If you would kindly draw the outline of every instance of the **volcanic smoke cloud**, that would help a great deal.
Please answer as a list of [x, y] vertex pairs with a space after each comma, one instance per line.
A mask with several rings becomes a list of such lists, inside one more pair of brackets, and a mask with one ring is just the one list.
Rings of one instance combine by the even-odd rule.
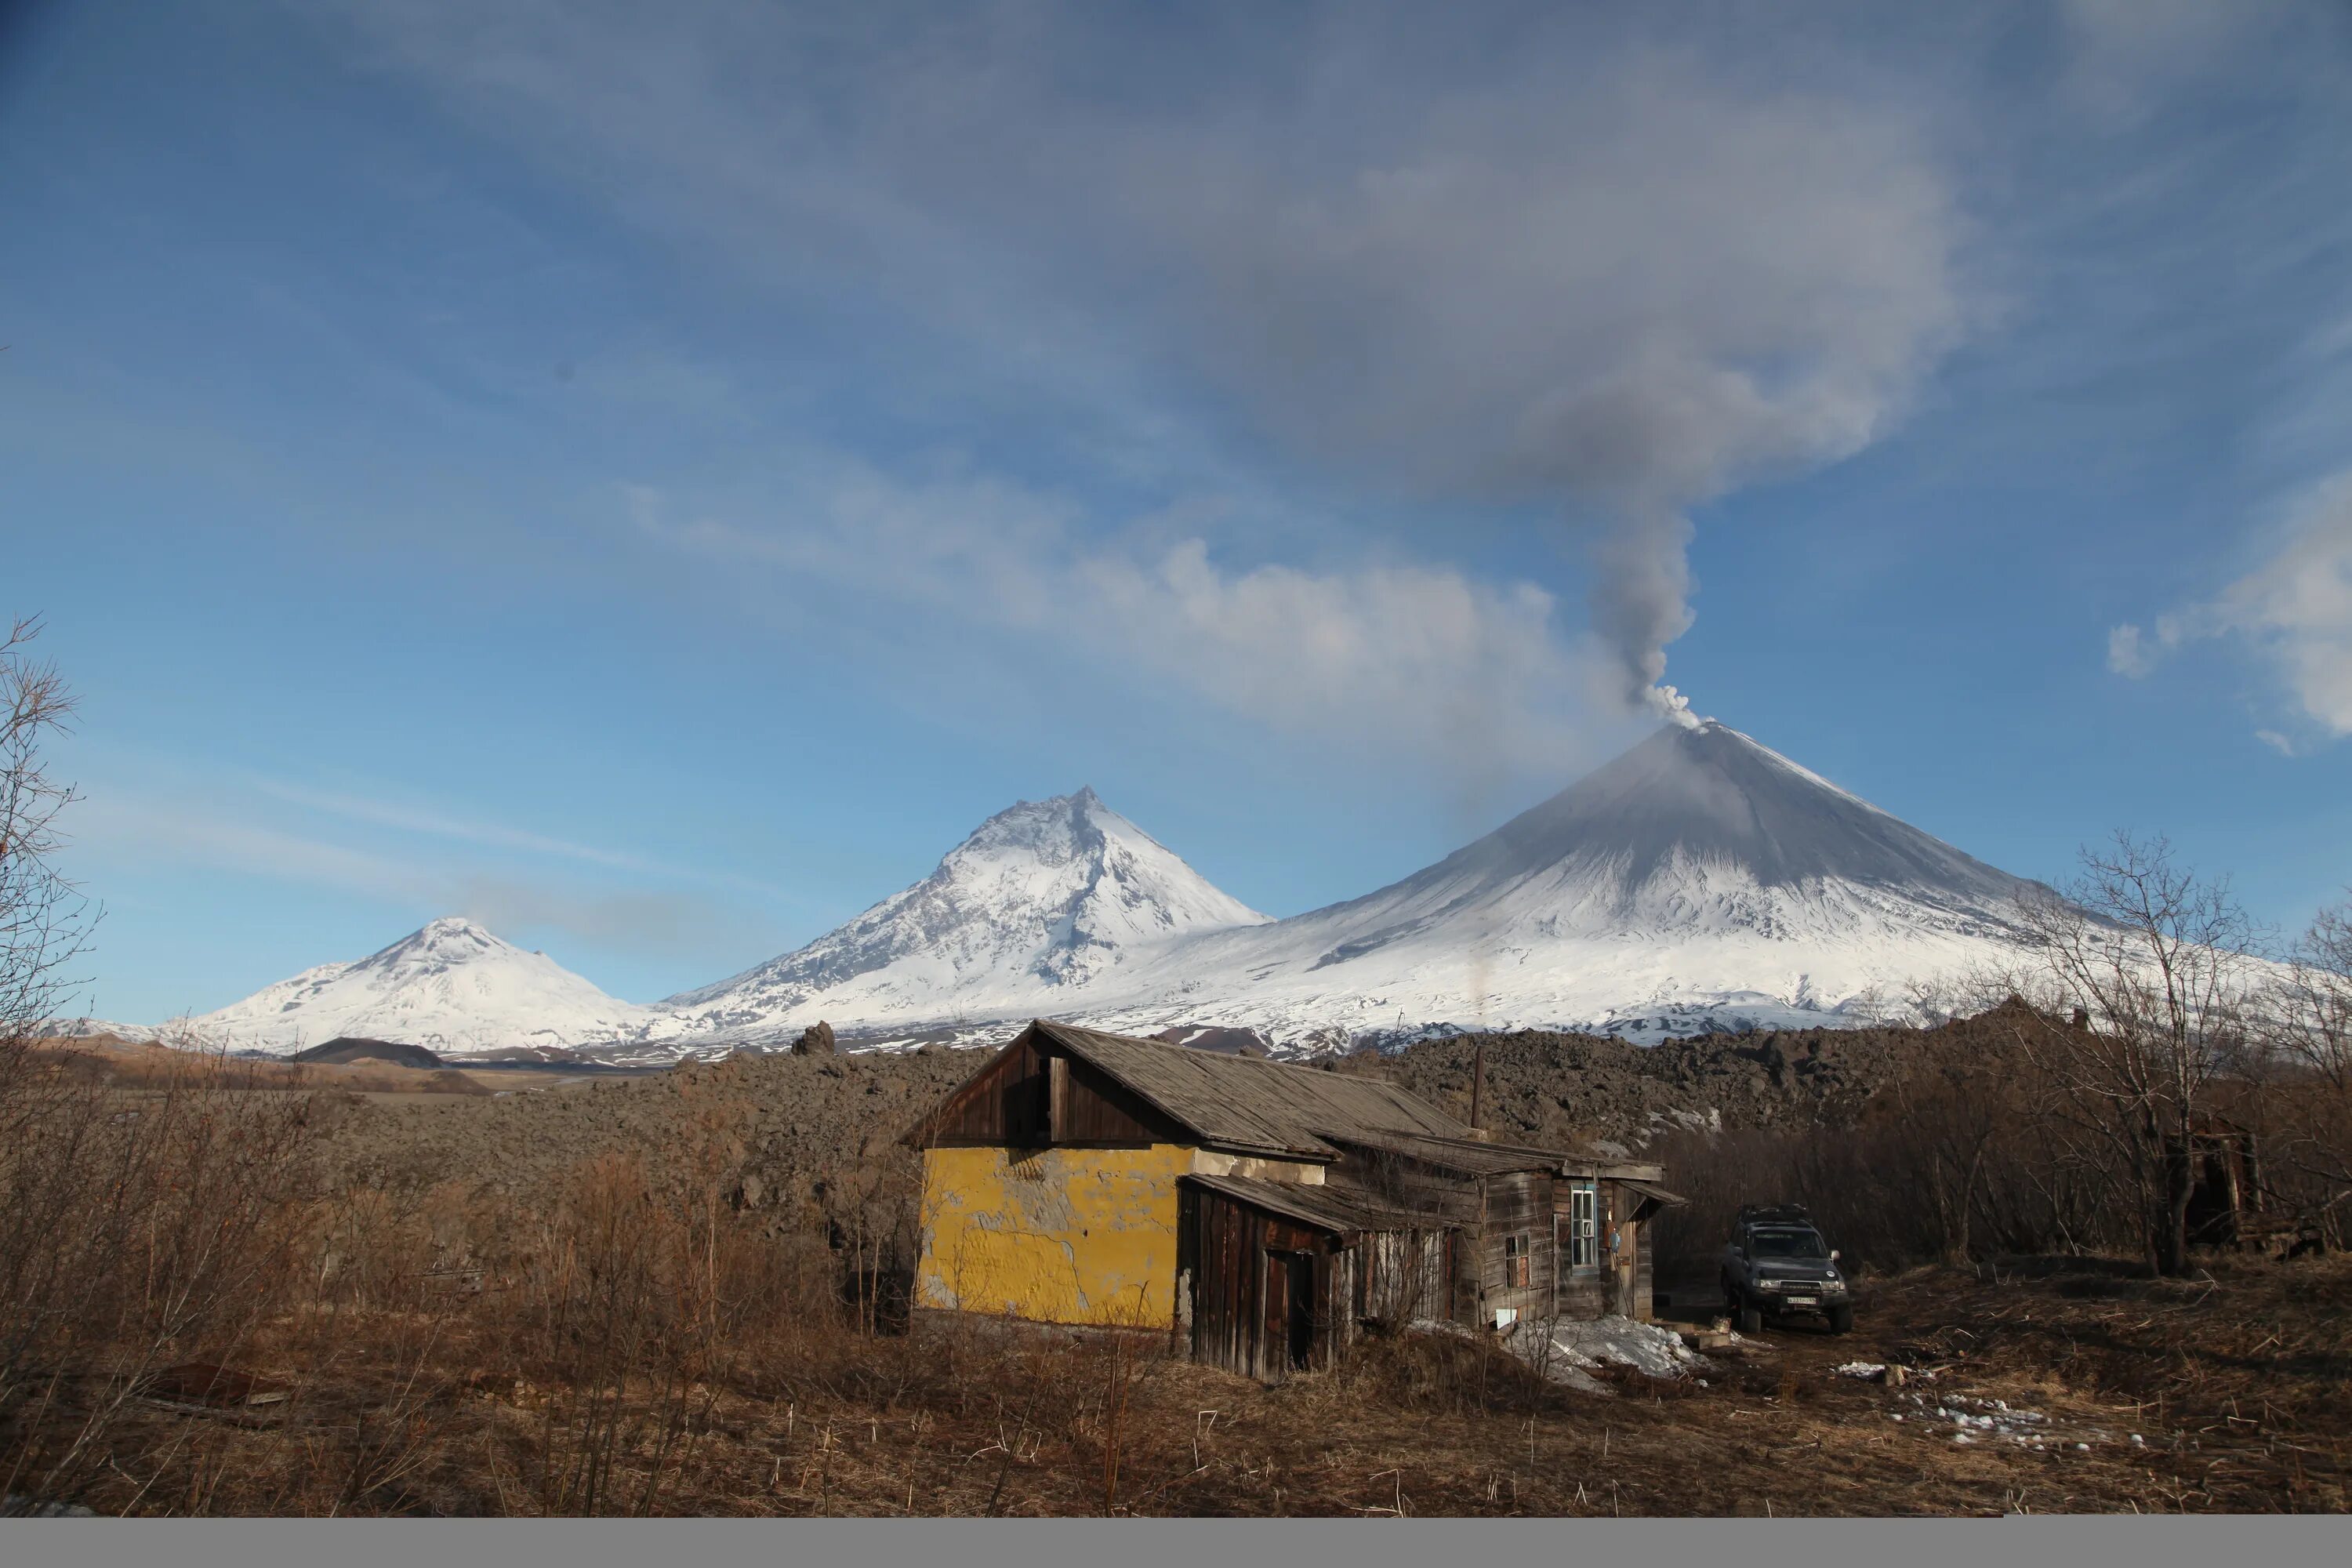
[[1619, 667], [1625, 704], [1691, 724], [1686, 703], [1664, 682], [1666, 647], [1691, 625], [1690, 510], [1745, 483], [1853, 455], [1891, 424], [1928, 367], [1959, 338], [1967, 313], [1955, 273], [1958, 204], [1922, 125], [1830, 64], [1780, 78], [1811, 86], [1766, 89], [1696, 55], [1556, 33], [1523, 52], [1485, 62], [1475, 85], [1432, 86], [1422, 50], [1385, 24], [1349, 22], [1340, 68], [1217, 122], [1139, 128], [1093, 142], [1107, 165], [1086, 179], [1138, 174], [1160, 199], [1145, 221], [1152, 243], [1189, 258], [1174, 298], [1178, 348], [1249, 398], [1269, 427], [1340, 468], [1392, 475], [1439, 501], [1532, 504], [1559, 515], [1585, 547], [1594, 634]]
[[530, 135], [560, 123], [547, 154], [572, 166], [588, 146], [638, 179], [632, 200], [667, 228], [687, 214], [757, 249], [778, 277], [847, 279], [1000, 361], [1018, 361], [1092, 407], [1149, 370], [1187, 372], [1291, 452], [1370, 490], [1560, 517], [1590, 562], [1595, 634], [1619, 666], [1627, 705], [1685, 712], [1662, 682], [1667, 646], [1689, 626], [1691, 510], [1750, 481], [1844, 458], [1875, 439], [1967, 324], [1954, 259], [1964, 235], [1931, 85], [1870, 54], [1869, 29], [1790, 28], [1780, 13], [1709, 10], [1702, 30], [1651, 8], [1192, 7], [1185, 34], [1144, 49], [1121, 8], [1045, 3], [924, 13], [855, 6], [814, 27], [716, 0], [600, 9], [551, 30], [522, 0], [415, 0], [353, 16], [382, 55], [424, 69], [478, 114]]

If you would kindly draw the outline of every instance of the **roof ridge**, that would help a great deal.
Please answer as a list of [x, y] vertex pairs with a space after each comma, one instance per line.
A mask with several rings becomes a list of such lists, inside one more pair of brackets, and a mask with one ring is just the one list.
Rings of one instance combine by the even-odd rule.
[[1328, 1072], [1290, 1063], [1200, 1051], [1187, 1047], [1041, 1018], [1030, 1026], [1103, 1072], [1208, 1144], [1328, 1161], [1339, 1152], [1331, 1140], [1367, 1134], [1460, 1137], [1473, 1131], [1440, 1109], [1387, 1079]]

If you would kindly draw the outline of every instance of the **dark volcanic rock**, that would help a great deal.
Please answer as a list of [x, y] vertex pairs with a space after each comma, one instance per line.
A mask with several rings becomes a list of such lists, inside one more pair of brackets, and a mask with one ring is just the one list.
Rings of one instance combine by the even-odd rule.
[[292, 1056], [291, 1060], [302, 1063], [346, 1064], [366, 1060], [380, 1060], [404, 1067], [428, 1070], [437, 1069], [448, 1065], [436, 1053], [425, 1047], [411, 1044], [355, 1037], [341, 1037]]

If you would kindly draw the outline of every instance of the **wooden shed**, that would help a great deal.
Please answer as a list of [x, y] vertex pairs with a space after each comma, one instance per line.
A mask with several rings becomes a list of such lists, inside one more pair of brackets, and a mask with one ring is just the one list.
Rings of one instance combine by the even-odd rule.
[[1370, 1322], [1432, 1318], [1489, 1325], [1520, 1316], [1647, 1314], [1646, 1259], [1637, 1239], [1645, 1205], [1670, 1202], [1658, 1168], [1498, 1143], [1398, 1087], [1370, 1076], [1219, 1054], [1039, 1020], [1034, 1022], [907, 1134], [926, 1160], [918, 1305], [1062, 1321], [1167, 1329], [1202, 1360], [1265, 1379], [1327, 1363]]

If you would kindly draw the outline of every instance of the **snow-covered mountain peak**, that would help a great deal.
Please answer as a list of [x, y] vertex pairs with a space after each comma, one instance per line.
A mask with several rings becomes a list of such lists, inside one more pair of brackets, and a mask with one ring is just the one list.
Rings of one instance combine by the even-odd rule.
[[463, 917], [449, 916], [437, 919], [359, 963], [362, 966], [392, 967], [409, 964], [443, 965], [474, 963], [505, 954], [523, 954], [525, 951], [503, 941], [489, 931]]
[[1106, 817], [1132, 830], [1132, 825], [1110, 813], [1089, 785], [1073, 794], [1036, 802], [1022, 801], [988, 818], [945, 858], [951, 859], [960, 855], [1024, 850], [1049, 859], [1066, 858], [1087, 851], [1101, 836], [1100, 819]]
[[931, 875], [810, 944], [728, 981], [670, 999], [689, 1031], [779, 1026], [820, 994], [828, 1008], [887, 1015], [905, 1009], [946, 1011], [1045, 1005], [1055, 996], [1119, 969], [1139, 954], [1203, 931], [1266, 922], [1265, 917], [1217, 889], [1087, 788], [1039, 802], [1024, 801], [994, 815], [942, 858]]
[[1608, 883], [1628, 896], [1665, 877], [1685, 882], [1737, 880], [1765, 889], [1800, 889], [1840, 883], [1925, 895], [1934, 903], [1984, 910], [2010, 904], [2034, 886], [1969, 858], [1727, 725], [1709, 719], [1694, 728], [1668, 725], [1622, 755], [1423, 875], [1450, 868], [1491, 887], [1536, 876]]
[[614, 999], [541, 952], [520, 949], [468, 920], [444, 916], [362, 960], [320, 965], [195, 1021], [199, 1028], [236, 1047], [291, 1051], [341, 1035], [360, 1035], [422, 1045], [448, 1055], [527, 1047], [568, 1047], [612, 1040], [642, 1028], [642, 1009]]

